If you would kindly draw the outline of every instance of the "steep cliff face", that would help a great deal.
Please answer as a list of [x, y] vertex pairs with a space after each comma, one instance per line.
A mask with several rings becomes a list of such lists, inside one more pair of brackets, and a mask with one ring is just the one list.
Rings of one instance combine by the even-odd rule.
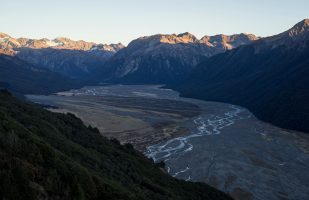
[[250, 45], [243, 46], [234, 50], [215, 56], [197, 66], [186, 81], [174, 87], [181, 92], [182, 95], [214, 101], [221, 101], [241, 105], [250, 109], [257, 117], [280, 126], [286, 128], [309, 132], [309, 100], [309, 30], [309, 20], [307, 19], [300, 22], [290, 29], [280, 34], [270, 37], [261, 39]]
[[228, 36], [224, 35], [210, 36], [206, 36], [201, 39], [198, 39], [193, 35], [189, 33], [185, 33], [177, 35], [175, 34], [169, 35], [161, 35], [161, 34], [139, 38], [133, 41], [125, 48], [120, 51], [107, 62], [106, 68], [110, 70], [101, 73], [104, 78], [104, 74], [108, 74], [110, 80], [122, 82], [135, 83], [161, 83], [176, 82], [185, 78], [195, 65], [207, 58], [230, 49], [246, 44], [258, 39], [256, 36], [243, 34]]
[[117, 52], [124, 47], [122, 44], [98, 44], [91, 42], [86, 42], [81, 40], [77, 41], [62, 37], [54, 39], [55, 40], [43, 39], [13, 38], [6, 34], [2, 33], [0, 35], [0, 54], [15, 56], [32, 64], [49, 69], [49, 70], [63, 74], [72, 78], [84, 78], [91, 74], [95, 69], [103, 66], [105, 62]]

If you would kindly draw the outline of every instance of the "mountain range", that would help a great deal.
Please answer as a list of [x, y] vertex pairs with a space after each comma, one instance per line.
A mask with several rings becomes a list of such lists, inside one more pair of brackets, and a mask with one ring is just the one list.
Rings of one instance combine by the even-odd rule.
[[193, 35], [187, 32], [179, 35], [174, 34], [170, 35], [165, 35], [161, 34], [139, 38], [131, 42], [127, 47], [122, 49], [118, 52], [110, 59], [106, 63], [104, 68], [100, 68], [101, 71], [97, 74], [101, 75], [99, 79], [105, 78], [108, 81], [126, 83], [153, 83], [158, 84], [176, 82], [184, 79], [197, 64], [209, 57], [252, 42], [259, 39], [259, 38], [251, 34], [238, 34], [229, 36], [225, 35], [205, 36], [200, 39], [198, 39]]
[[[41, 93], [45, 91], [52, 92], [88, 84], [109, 83], [142, 84], [166, 84], [179, 91], [182, 95], [207, 100], [228, 102], [246, 107], [261, 119], [286, 128], [309, 132], [308, 119], [309, 104], [307, 103], [308, 93], [308, 29], [309, 20], [305, 19], [290, 29], [277, 35], [263, 38], [248, 34], [205, 36], [200, 39], [189, 33], [165, 35], [161, 34], [143, 37], [134, 40], [126, 47], [120, 44], [114, 45], [103, 45], [81, 41], [75, 41], [65, 38], [58, 38], [54, 40], [43, 39], [37, 40], [21, 38], [15, 39], [5, 34], [0, 34], [0, 54], [10, 55], [10, 58], [1, 56], [1, 63], [1, 87], [17, 90], [21, 93], [37, 92]], [[42, 76], [47, 78], [37, 78]]]
[[[87, 84], [112, 83], [139, 84], [167, 84], [167, 87], [179, 91], [182, 96], [234, 104], [248, 108], [256, 117], [284, 128], [307, 132], [309, 131], [309, 19], [305, 19], [283, 33], [263, 38], [248, 34], [205, 36], [200, 39], [189, 33], [165, 35], [160, 34], [138, 38], [125, 47], [121, 43], [108, 45], [82, 41], [75, 41], [67, 38], [43, 39], [14, 38], [0, 32], [0, 88], [8, 90], [14, 94], [46, 94], [81, 87]], [[163, 170], [164, 163], [155, 164], [138, 152], [129, 144], [122, 145], [115, 139], [110, 140], [102, 136], [97, 128], [84, 125], [82, 121], [72, 114], [51, 113], [38, 105], [16, 99], [7, 90], [0, 90], [0, 199], [7, 199], [140, 199], [231, 199], [229, 196], [203, 183], [186, 182], [172, 178]]]
[[[62, 37], [57, 38], [53, 40], [43, 39], [14, 38], [4, 33], [0, 33], [0, 55], [2, 60], [1, 64], [6, 64], [0, 69], [4, 72], [0, 76], [2, 80], [1, 88], [6, 88], [13, 92], [21, 94], [31, 93], [35, 92], [40, 94], [44, 94], [68, 89], [68, 85], [73, 88], [83, 85], [92, 84], [97, 84], [101, 82], [118, 83], [168, 83], [180, 81], [187, 77], [194, 67], [196, 65], [205, 59], [212, 56], [251, 42], [260, 38], [250, 34], [240, 34], [229, 36], [225, 35], [205, 36], [199, 40], [193, 35], [189, 33], [166, 35], [161, 34], [139, 38], [133, 41], [126, 47], [120, 43], [107, 45], [90, 42], [86, 42], [81, 40], [77, 41]], [[44, 70], [46, 79], [41, 76]]]
[[180, 91], [181, 95], [196, 98], [212, 101], [220, 101], [244, 106], [254, 113], [257, 117], [263, 120], [285, 128], [309, 132], [309, 56], [309, 19], [305, 19], [283, 33], [273, 36], [261, 39], [252, 43], [213, 57], [201, 63], [193, 70], [188, 79], [183, 82], [173, 86], [176, 90]]
[[53, 40], [45, 39], [14, 38], [4, 33], [0, 33], [0, 54], [4, 54], [18, 57], [22, 60], [26, 61], [30, 64], [56, 72], [67, 76], [73, 78], [83, 79], [92, 73], [95, 69], [103, 66], [105, 62], [117, 52], [125, 46], [120, 43], [118, 44], [98, 44], [91, 42], [86, 42], [81, 40], [75, 41], [68, 38], [60, 37]]

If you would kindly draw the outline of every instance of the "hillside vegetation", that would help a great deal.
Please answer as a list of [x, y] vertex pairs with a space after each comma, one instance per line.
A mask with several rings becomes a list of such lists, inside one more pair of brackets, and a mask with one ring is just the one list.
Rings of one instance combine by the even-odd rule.
[[84, 126], [81, 120], [71, 114], [58, 114], [47, 111], [36, 105], [19, 101], [5, 91], [0, 91], [0, 199], [9, 199], [13, 200], [24, 199], [111, 199], [123, 200], [140, 199], [173, 200], [192, 199], [196, 200], [201, 199], [231, 199], [229, 196], [205, 184], [199, 183], [192, 183], [172, 178], [150, 160], [146, 158], [140, 153], [134, 150], [131, 145], [121, 145], [115, 140], [109, 140], [100, 135], [99, 131], [95, 128]]

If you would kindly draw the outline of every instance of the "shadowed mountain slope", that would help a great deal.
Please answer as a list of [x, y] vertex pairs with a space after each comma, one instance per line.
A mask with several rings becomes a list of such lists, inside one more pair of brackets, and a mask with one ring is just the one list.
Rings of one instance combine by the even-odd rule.
[[162, 199], [181, 200], [231, 199], [229, 196], [205, 184], [186, 182], [172, 178], [151, 161], [133, 149], [132, 145], [121, 145], [115, 140], [109, 140], [100, 135], [99, 131], [95, 128], [84, 126], [81, 120], [70, 114], [58, 114], [47, 111], [36, 105], [18, 101], [5, 91], [0, 91], [0, 199], [32, 199], [78, 199], [143, 200], [158, 200]]
[[23, 94], [48, 94], [59, 91], [67, 90], [73, 88], [79, 87], [82, 85], [77, 81], [63, 76], [63, 75], [49, 71], [50, 70], [40, 68], [32, 65], [16, 57], [8, 56], [4, 55], [0, 55], [0, 87], [10, 90], [14, 93]]
[[309, 20], [305, 19], [297, 24], [289, 30], [280, 34], [257, 41], [250, 45], [243, 46], [234, 50], [215, 56], [197, 66], [188, 79], [181, 84], [173, 87], [177, 90], [181, 92], [181, 95], [208, 100], [226, 102], [241, 105], [248, 108], [258, 117], [281, 127], [309, 132], [309, 27]]

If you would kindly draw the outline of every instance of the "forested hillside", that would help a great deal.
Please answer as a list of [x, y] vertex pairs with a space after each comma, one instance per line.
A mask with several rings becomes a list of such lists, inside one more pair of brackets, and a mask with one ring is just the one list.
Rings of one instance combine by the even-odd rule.
[[148, 199], [169, 199], [173, 200], [182, 199], [217, 199], [231, 199], [229, 196], [205, 184], [199, 183], [192, 183], [174, 179], [151, 161], [133, 149], [131, 145], [121, 145], [115, 140], [109, 140], [100, 135], [99, 131], [95, 128], [84, 126], [81, 120], [70, 114], [58, 114], [47, 111], [36, 105], [19, 101], [5, 91], [0, 91], [0, 198], [13, 200], [24, 199], [105, 199], [113, 200]]

